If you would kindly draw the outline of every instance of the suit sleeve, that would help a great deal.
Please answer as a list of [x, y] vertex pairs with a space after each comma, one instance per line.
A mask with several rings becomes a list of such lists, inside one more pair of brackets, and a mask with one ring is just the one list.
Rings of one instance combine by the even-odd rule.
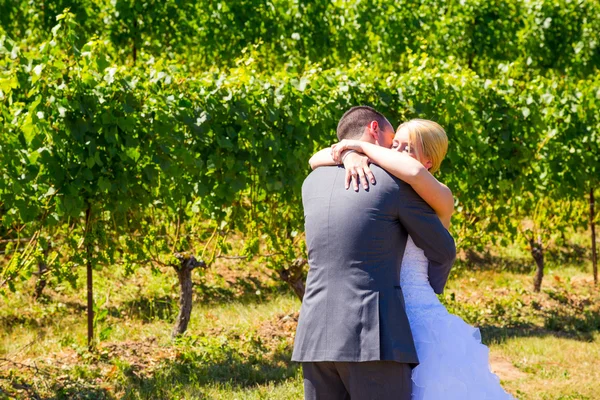
[[456, 257], [456, 249], [454, 239], [443, 225], [431, 207], [422, 199], [407, 184], [401, 183], [399, 214], [399, 219], [417, 246], [422, 249], [429, 262], [428, 271], [429, 281], [435, 293], [440, 294], [442, 293], [448, 279], [450, 271]]

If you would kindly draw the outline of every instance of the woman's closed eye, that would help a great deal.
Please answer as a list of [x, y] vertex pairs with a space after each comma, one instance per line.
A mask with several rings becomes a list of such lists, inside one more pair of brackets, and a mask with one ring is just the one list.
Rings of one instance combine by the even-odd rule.
[[407, 144], [405, 143], [397, 142], [393, 142], [392, 147], [392, 149], [397, 151], [402, 152], [406, 150]]
[[404, 143], [394, 142], [392, 146], [392, 149], [397, 151], [400, 152], [404, 152], [408, 154], [410, 154], [410, 147], [408, 143]]

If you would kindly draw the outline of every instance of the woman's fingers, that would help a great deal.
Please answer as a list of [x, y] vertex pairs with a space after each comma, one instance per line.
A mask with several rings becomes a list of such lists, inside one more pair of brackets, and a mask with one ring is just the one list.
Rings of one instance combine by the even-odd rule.
[[355, 191], [358, 191], [358, 173], [357, 173], [355, 168], [348, 168], [346, 169], [345, 190], [349, 189], [351, 183]]
[[371, 170], [368, 164], [364, 166], [363, 167], [364, 171], [368, 181], [369, 182], [372, 184], [375, 184], [376, 182], [374, 175]]
[[331, 149], [331, 153], [333, 160], [337, 163], [341, 163], [342, 156], [344, 151], [348, 149], [346, 140], [342, 140], [342, 141], [336, 144], [332, 145]]
[[347, 190], [350, 186], [350, 184], [352, 180], [352, 175], [350, 169], [347, 168], [346, 170], [345, 183], [345, 189]]
[[358, 192], [359, 189], [358, 174], [356, 167], [351, 169], [352, 180], [353, 186], [355, 191]]
[[367, 190], [369, 189], [369, 183], [365, 174], [364, 168], [361, 166], [360, 166], [356, 168], [357, 174], [358, 172], [358, 177], [363, 186], [364, 189]]
[[[375, 178], [369, 167], [369, 162], [367, 156], [356, 153], [344, 156], [344, 161], [343, 163], [346, 170], [345, 179], [345, 189], [348, 190], [351, 184], [355, 191], [358, 191], [361, 183], [365, 190], [369, 190], [369, 183], [375, 184]], [[332, 146], [332, 157], [337, 149], [339, 151], [339, 144]]]
[[337, 145], [333, 145], [331, 149], [332, 153], [331, 154], [333, 159], [336, 163], [340, 163], [341, 161], [341, 146]]

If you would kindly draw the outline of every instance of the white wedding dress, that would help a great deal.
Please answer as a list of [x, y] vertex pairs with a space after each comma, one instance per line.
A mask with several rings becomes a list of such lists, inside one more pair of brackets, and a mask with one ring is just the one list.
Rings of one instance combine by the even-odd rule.
[[467, 324], [460, 318], [449, 313], [436, 296], [428, 281], [428, 261], [423, 252], [409, 236], [402, 263], [400, 282], [405, 301], [406, 311], [413, 335], [420, 364], [412, 371], [412, 400], [486, 400], [513, 399], [500, 385], [498, 377], [489, 370], [489, 349], [481, 343], [481, 337], [478, 329]]

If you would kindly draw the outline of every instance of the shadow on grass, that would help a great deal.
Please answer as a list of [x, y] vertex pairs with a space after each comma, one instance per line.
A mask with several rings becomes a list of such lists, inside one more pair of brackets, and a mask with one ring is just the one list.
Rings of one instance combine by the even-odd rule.
[[[214, 305], [235, 302], [246, 304], [254, 304], [269, 301], [271, 296], [291, 292], [288, 286], [283, 282], [279, 285], [268, 285], [254, 277], [241, 278], [237, 277], [235, 282], [230, 282], [229, 287], [207, 285], [204, 281], [194, 282], [195, 304]], [[117, 319], [128, 318], [140, 320], [146, 323], [158, 320], [173, 322], [179, 310], [178, 306], [177, 292], [172, 295], [155, 296], [149, 295], [144, 295], [107, 308], [109, 316]], [[5, 333], [10, 333], [25, 326], [34, 329], [41, 329], [55, 322], [58, 315], [62, 317], [66, 315], [85, 315], [87, 306], [76, 301], [63, 301], [59, 303], [64, 307], [59, 313], [41, 315], [30, 315], [22, 312], [0, 316], [0, 326]], [[58, 302], [51, 295], [44, 295], [41, 302], [47, 305]]]
[[122, 398], [175, 398], [185, 393], [189, 394], [200, 395], [206, 390], [206, 386], [220, 385], [231, 389], [248, 389], [262, 384], [283, 382], [297, 375], [299, 365], [290, 361], [291, 351], [287, 349], [265, 358], [261, 356], [244, 356], [237, 350], [223, 347], [211, 355], [210, 351], [182, 352], [177, 359], [164, 362], [150, 376], [138, 376], [133, 371], [123, 370], [126, 380], [120, 388], [125, 394]]
[[[8, 374], [0, 373], [0, 399], [33, 399], [56, 400], [107, 400], [116, 398], [106, 389], [97, 387], [66, 376], [60, 382], [55, 380], [54, 376], [45, 376], [47, 384], [43, 393], [38, 392], [39, 386], [34, 384], [24, 377], [14, 373]], [[44, 375], [44, 371], [38, 371], [38, 375]]]
[[526, 338], [535, 337], [539, 338], [550, 337], [563, 338], [586, 342], [590, 342], [593, 340], [594, 336], [592, 332], [575, 332], [553, 331], [542, 327], [531, 325], [524, 325], [517, 327], [511, 327], [509, 328], [489, 325], [487, 326], [481, 326], [480, 329], [483, 343], [487, 345], [494, 344], [501, 344], [513, 338]]
[[89, 387], [74, 383], [73, 385], [59, 389], [53, 397], [46, 397], [43, 399], [50, 400], [110, 400], [117, 398], [107, 390], [102, 388], [94, 387]]
[[124, 316], [120, 313], [124, 312], [127, 317], [140, 320], [144, 322], [150, 322], [154, 320], [165, 320], [172, 321], [175, 317], [177, 313], [177, 301], [169, 295], [165, 296], [143, 296], [124, 302], [120, 307], [111, 307], [109, 311], [110, 315], [118, 318]]
[[592, 310], [588, 308], [583, 310], [578, 310], [577, 308], [559, 307], [547, 311], [543, 317], [543, 326], [528, 324], [520, 324], [509, 328], [490, 325], [484, 325], [480, 326], [482, 336], [484, 343], [502, 343], [511, 338], [520, 337], [549, 337], [566, 338], [579, 341], [590, 342], [594, 340], [594, 334], [600, 331], [600, 310]]
[[[505, 271], [515, 273], [527, 274], [535, 270], [535, 262], [529, 253], [525, 252], [519, 255], [514, 256], [503, 254], [493, 254], [489, 251], [479, 252], [467, 248], [465, 255], [465, 259], [460, 262], [467, 270], [484, 271]], [[548, 249], [545, 253], [545, 261], [548, 266], [560, 266], [567, 265], [577, 267], [584, 269], [591, 259], [590, 251], [587, 247], [576, 244], [569, 244], [563, 246]]]
[[550, 263], [558, 265], [566, 265], [564, 264], [575, 266], [585, 267], [587, 263], [591, 261], [591, 252], [590, 247], [577, 244], [569, 244], [556, 248], [550, 248], [547, 252], [547, 257]]
[[468, 249], [464, 260], [460, 261], [461, 266], [468, 270], [481, 271], [506, 271], [516, 273], [531, 273], [533, 261], [526, 257], [512, 257], [504, 255], [497, 255], [486, 252], [481, 253]]
[[0, 317], [0, 326], [4, 334], [10, 334], [14, 331], [26, 327], [36, 329], [40, 329], [49, 322], [45, 320], [43, 321], [37, 318], [25, 315], [15, 315], [13, 314]]
[[196, 300], [203, 304], [220, 304], [234, 302], [238, 302], [244, 304], [260, 303], [268, 299], [271, 295], [284, 293], [291, 290], [284, 281], [277, 284], [270, 284], [252, 276], [245, 276], [243, 277], [236, 277], [234, 281], [229, 281], [227, 286], [222, 286], [210, 285], [203, 281], [194, 282], [194, 286], [196, 295]]
[[[40, 330], [48, 326], [55, 324], [58, 318], [63, 318], [70, 315], [79, 315], [86, 311], [84, 307], [83, 312], [79, 304], [75, 302], [61, 302], [63, 308], [59, 309], [55, 308], [49, 312], [38, 312], [16, 307], [9, 310], [14, 313], [0, 316], [0, 328], [4, 334], [10, 334], [17, 330], [25, 328]], [[52, 300], [44, 300], [49, 304]]]
[[[289, 287], [283, 282], [279, 285], [269, 285], [254, 277], [236, 277], [235, 282], [229, 282], [228, 286], [209, 285], [203, 280], [194, 281], [194, 304], [214, 305], [235, 302], [246, 304], [260, 303], [269, 300], [270, 296], [290, 291]], [[142, 296], [125, 302], [118, 307], [109, 308], [109, 314], [116, 318], [122, 317], [124, 312], [127, 317], [137, 319], [147, 323], [156, 320], [161, 320], [172, 322], [178, 313], [177, 292], [172, 295], [158, 296]]]

